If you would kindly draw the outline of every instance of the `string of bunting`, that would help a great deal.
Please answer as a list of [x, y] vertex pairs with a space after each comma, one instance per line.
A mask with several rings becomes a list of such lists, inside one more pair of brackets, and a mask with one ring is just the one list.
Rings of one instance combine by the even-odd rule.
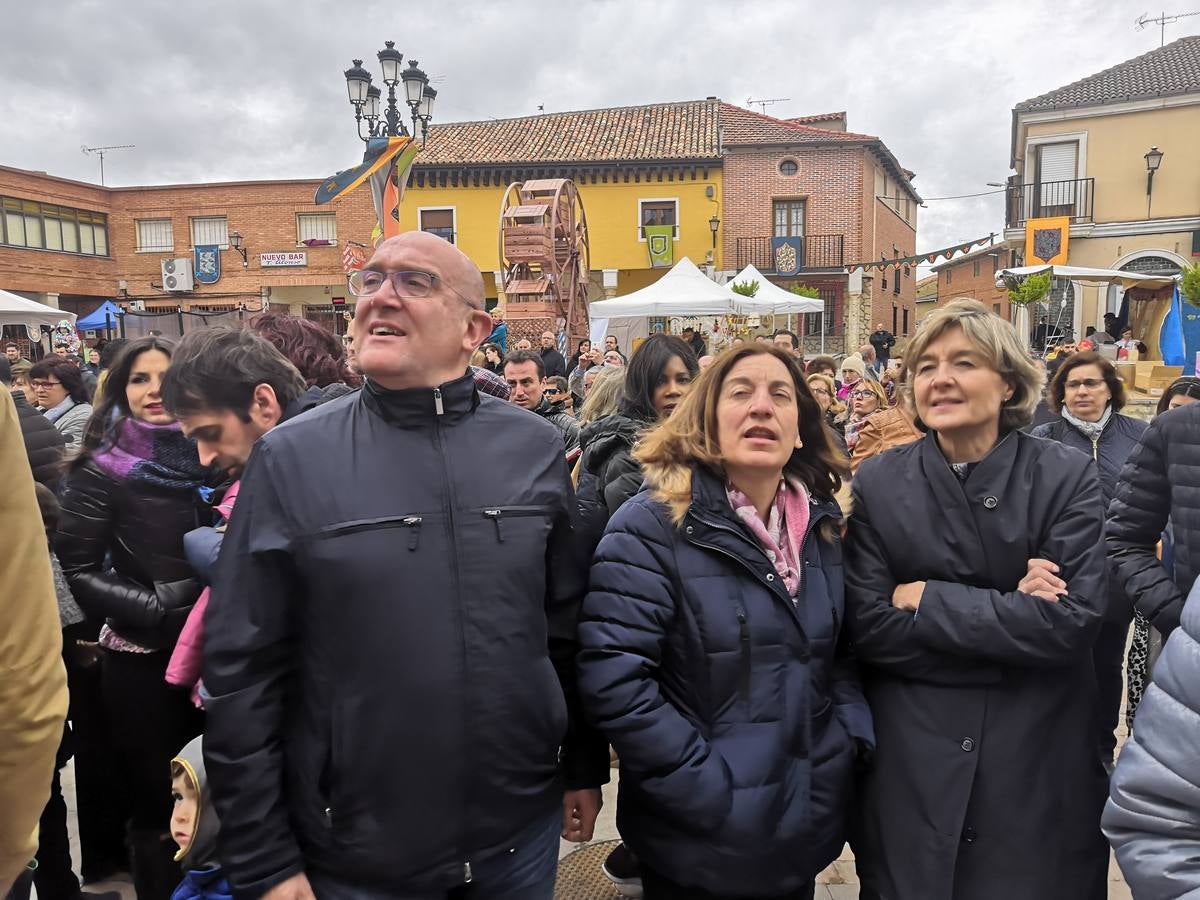
[[958, 254], [970, 252], [974, 248], [981, 245], [987, 246], [994, 243], [995, 232], [985, 237], [938, 250], [913, 256], [890, 258], [884, 257], [877, 261], [860, 262], [847, 264], [847, 268], [851, 270], [858, 268], [866, 269], [879, 268], [889, 268], [899, 266], [913, 266], [933, 263], [937, 258], [945, 256], [948, 260]]

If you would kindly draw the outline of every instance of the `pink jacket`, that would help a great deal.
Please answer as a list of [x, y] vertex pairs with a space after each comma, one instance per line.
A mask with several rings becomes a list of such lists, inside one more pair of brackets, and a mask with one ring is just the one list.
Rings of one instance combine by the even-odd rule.
[[[191, 689], [193, 701], [198, 708], [202, 706], [199, 693], [200, 676], [203, 657], [203, 621], [210, 594], [210, 588], [206, 587], [190, 612], [172, 653], [166, 672], [165, 679], [170, 684]], [[217, 508], [228, 521], [240, 487], [240, 479], [229, 487]]]

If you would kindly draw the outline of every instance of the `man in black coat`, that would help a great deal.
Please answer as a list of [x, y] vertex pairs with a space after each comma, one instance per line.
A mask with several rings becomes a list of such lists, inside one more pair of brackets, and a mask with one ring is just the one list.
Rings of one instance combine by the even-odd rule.
[[[1192, 404], [1161, 414], [1151, 423], [1123, 469], [1107, 514], [1107, 552], [1114, 572], [1139, 611], [1165, 637], [1178, 626], [1185, 600], [1200, 571], [1200, 404]], [[1173, 576], [1160, 562], [1155, 549], [1169, 520], [1175, 560]]]
[[6, 357], [0, 357], [0, 388], [10, 391], [16, 406], [26, 451], [35, 481], [53, 488], [63, 473], [61, 465], [65, 447], [65, 438], [45, 416], [27, 402], [24, 391], [12, 389], [11, 365]]
[[887, 366], [891, 350], [897, 341], [894, 335], [885, 329], [884, 323], [880, 322], [876, 325], [876, 329], [869, 337], [869, 343], [874, 348], [876, 355], [875, 367], [877, 372], [882, 372]]
[[367, 379], [363, 388], [271, 430], [257, 441], [215, 571], [205, 628], [204, 684], [211, 695], [204, 751], [221, 832], [223, 866], [238, 895], [280, 900], [445, 896], [452, 892], [546, 900], [552, 897], [560, 833], [574, 841], [590, 840], [609, 766], [606, 742], [580, 719], [575, 685], [576, 621], [587, 570], [573, 550], [571, 489], [561, 436], [552, 425], [477, 390], [466, 363], [491, 330], [479, 270], [455, 246], [427, 233], [410, 232], [384, 242], [354, 280], [358, 364]]
[[557, 348], [555, 336], [551, 331], [545, 331], [541, 337], [541, 348], [539, 352], [543, 365], [546, 377], [563, 376], [567, 375], [565, 360]]

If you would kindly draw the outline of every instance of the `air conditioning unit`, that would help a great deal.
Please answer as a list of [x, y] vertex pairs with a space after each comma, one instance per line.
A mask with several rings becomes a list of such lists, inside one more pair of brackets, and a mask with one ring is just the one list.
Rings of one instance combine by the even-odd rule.
[[160, 260], [163, 289], [169, 292], [189, 292], [194, 290], [192, 263], [191, 258], [169, 258]]

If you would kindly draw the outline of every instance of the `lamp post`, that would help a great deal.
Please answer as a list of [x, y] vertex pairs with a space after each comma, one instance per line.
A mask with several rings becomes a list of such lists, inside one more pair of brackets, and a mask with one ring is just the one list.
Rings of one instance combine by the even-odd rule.
[[1152, 201], [1152, 187], [1154, 175], [1160, 166], [1164, 155], [1156, 146], [1152, 146], [1148, 153], [1144, 157], [1146, 163], [1147, 173], [1147, 218], [1150, 218], [1151, 205]]
[[715, 214], [709, 219], [709, 223], [712, 237], [712, 246], [715, 251], [718, 231], [720, 224], [719, 218]]
[[[417, 61], [410, 59], [407, 69], [402, 69], [403, 55], [395, 49], [393, 41], [385, 41], [385, 48], [377, 53], [387, 94], [386, 106], [381, 88], [372, 84], [372, 74], [363, 67], [363, 60], [355, 59], [351, 68], [344, 72], [349, 100], [354, 108], [356, 127], [359, 136], [364, 142], [376, 137], [416, 136], [419, 121], [423, 146], [428, 130], [428, 124], [432, 117], [432, 108], [437, 92], [429, 86], [429, 78], [419, 67]], [[410, 111], [411, 131], [405, 126], [397, 99], [397, 87], [403, 84], [403, 101]], [[365, 133], [362, 125], [366, 119]]]
[[248, 267], [248, 249], [244, 245], [244, 240], [242, 235], [238, 231], [228, 233], [228, 239], [230, 247], [240, 254], [243, 260], [243, 268]]

